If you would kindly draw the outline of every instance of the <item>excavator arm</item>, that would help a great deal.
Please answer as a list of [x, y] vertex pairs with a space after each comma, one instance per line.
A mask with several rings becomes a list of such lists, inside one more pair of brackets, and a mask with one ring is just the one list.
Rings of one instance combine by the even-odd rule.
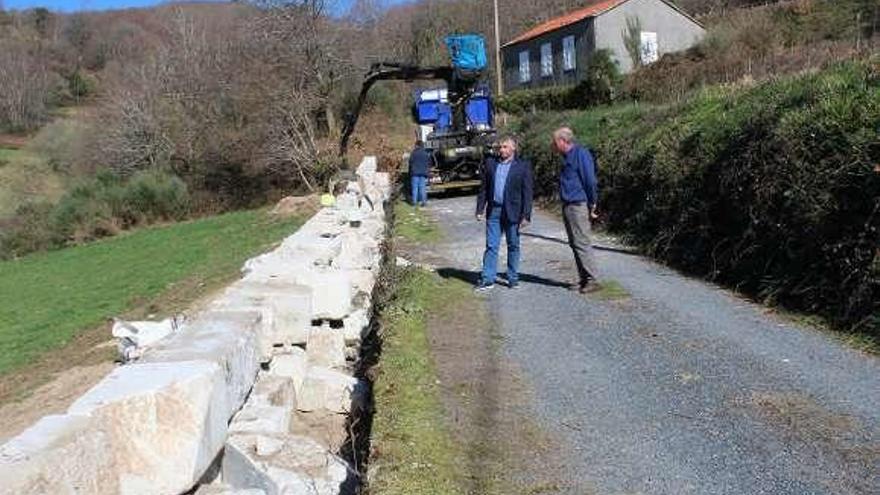
[[410, 82], [417, 80], [445, 80], [448, 90], [448, 98], [453, 109], [453, 121], [463, 120], [464, 108], [463, 104], [474, 89], [475, 81], [468, 79], [462, 79], [457, 76], [453, 67], [444, 66], [432, 67], [423, 67], [387, 62], [373, 64], [366, 75], [355, 108], [347, 116], [340, 141], [339, 156], [344, 158], [347, 152], [348, 141], [354, 130], [367, 95], [373, 84], [378, 81], [389, 80], [399, 80]]

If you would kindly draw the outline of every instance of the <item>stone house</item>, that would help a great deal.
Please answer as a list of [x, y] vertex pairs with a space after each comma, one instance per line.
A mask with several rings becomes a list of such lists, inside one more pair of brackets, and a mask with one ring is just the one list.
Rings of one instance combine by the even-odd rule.
[[668, 0], [600, 0], [565, 15], [548, 20], [517, 36], [502, 46], [503, 79], [505, 91], [527, 88], [576, 84], [586, 78], [586, 69], [590, 58], [597, 50], [608, 49], [624, 74], [632, 70], [633, 60], [625, 45], [630, 32], [637, 32], [641, 62], [645, 64], [655, 62], [662, 54], [685, 50], [699, 42], [706, 33], [702, 25]]

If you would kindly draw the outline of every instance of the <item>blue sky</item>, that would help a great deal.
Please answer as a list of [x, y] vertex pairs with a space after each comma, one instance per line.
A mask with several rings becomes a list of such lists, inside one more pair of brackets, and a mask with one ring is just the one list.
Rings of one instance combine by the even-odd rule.
[[[24, 9], [36, 7], [44, 7], [53, 11], [70, 12], [82, 10], [95, 10], [118, 9], [133, 7], [142, 7], [160, 4], [163, 0], [0, 0], [1, 4], [7, 9]], [[354, 0], [335, 0], [336, 5], [334, 11], [338, 13], [344, 13]], [[408, 0], [385, 0], [385, 4], [399, 4]]]

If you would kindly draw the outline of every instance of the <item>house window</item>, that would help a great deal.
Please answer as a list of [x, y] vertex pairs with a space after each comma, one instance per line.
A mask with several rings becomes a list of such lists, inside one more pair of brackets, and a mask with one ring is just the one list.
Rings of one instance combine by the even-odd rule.
[[563, 70], [567, 71], [574, 70], [576, 66], [575, 47], [575, 40], [574, 36], [567, 36], [563, 38]]
[[552, 48], [550, 43], [546, 43], [541, 45], [541, 77], [547, 77], [552, 76], [553, 72], [553, 63]]
[[640, 57], [642, 64], [647, 65], [657, 61], [659, 58], [659, 49], [657, 33], [655, 32], [648, 32], [642, 31], [640, 37]]
[[527, 50], [519, 52], [519, 80], [521, 83], [530, 82], [529, 56], [529, 52]]

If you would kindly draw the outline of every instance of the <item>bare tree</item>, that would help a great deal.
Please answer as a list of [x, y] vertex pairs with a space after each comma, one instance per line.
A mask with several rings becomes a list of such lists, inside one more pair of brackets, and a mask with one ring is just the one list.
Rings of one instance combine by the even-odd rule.
[[22, 42], [11, 40], [0, 40], [0, 112], [0, 128], [21, 131], [31, 130], [43, 123], [48, 116], [48, 103], [51, 89], [60, 83], [59, 78], [50, 72], [44, 62], [30, 54]]

